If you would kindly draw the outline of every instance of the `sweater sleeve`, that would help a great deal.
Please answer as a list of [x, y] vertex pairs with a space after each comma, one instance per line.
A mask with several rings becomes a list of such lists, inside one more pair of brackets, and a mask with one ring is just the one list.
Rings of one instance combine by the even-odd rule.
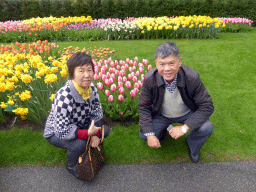
[[61, 139], [67, 140], [71, 140], [76, 138], [77, 136], [77, 129], [78, 127], [74, 124], [71, 123], [71, 113], [73, 106], [74, 100], [73, 98], [68, 91], [64, 90], [61, 90], [61, 91], [57, 93], [52, 105], [51, 117], [52, 119], [51, 121], [54, 128], [54, 132], [57, 137]]

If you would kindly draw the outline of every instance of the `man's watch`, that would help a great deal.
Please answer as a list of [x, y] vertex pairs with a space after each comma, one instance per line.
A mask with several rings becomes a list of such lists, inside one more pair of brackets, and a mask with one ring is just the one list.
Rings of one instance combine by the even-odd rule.
[[186, 134], [187, 132], [187, 130], [184, 125], [181, 127], [183, 133]]

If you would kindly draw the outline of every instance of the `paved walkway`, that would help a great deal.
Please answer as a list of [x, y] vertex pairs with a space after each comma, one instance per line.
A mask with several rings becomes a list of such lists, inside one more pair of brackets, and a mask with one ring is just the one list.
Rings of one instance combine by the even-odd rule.
[[256, 192], [256, 160], [252, 161], [225, 162], [221, 163], [191, 163], [169, 164], [139, 165], [104, 165], [92, 181], [82, 181], [75, 178], [63, 167], [4, 167], [0, 168], [0, 192], [35, 192], [39, 191], [46, 192], [74, 192], [78, 191], [109, 192], [124, 191], [151, 192], [170, 191], [197, 192], [201, 191], [205, 192], [209, 191], [224, 192], [228, 191], [233, 192]]

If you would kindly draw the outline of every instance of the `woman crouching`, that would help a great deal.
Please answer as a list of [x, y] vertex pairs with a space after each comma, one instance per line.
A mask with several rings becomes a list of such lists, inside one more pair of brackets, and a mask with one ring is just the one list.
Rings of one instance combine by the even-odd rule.
[[[67, 149], [67, 168], [77, 179], [78, 177], [77, 162], [79, 157], [85, 150], [88, 136], [91, 136], [91, 146], [96, 148], [99, 144], [101, 135], [101, 127], [103, 124], [103, 112], [97, 89], [92, 82], [94, 75], [94, 66], [91, 57], [85, 53], [78, 52], [71, 56], [67, 63], [69, 76], [71, 80], [68, 80], [64, 86], [57, 92], [53, 101], [51, 111], [47, 119], [44, 132], [44, 136], [49, 143], [60, 148]], [[104, 132], [104, 138], [108, 135], [109, 130], [105, 125]]]

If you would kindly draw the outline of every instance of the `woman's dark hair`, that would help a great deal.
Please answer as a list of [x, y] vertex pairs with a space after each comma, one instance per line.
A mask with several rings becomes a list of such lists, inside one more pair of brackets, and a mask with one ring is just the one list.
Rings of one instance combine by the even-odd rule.
[[74, 69], [79, 66], [87, 65], [88, 64], [92, 66], [93, 72], [94, 74], [94, 67], [91, 56], [86, 54], [85, 52], [78, 52], [76, 53], [69, 58], [67, 62], [68, 71], [70, 79], [73, 79], [74, 77]]

